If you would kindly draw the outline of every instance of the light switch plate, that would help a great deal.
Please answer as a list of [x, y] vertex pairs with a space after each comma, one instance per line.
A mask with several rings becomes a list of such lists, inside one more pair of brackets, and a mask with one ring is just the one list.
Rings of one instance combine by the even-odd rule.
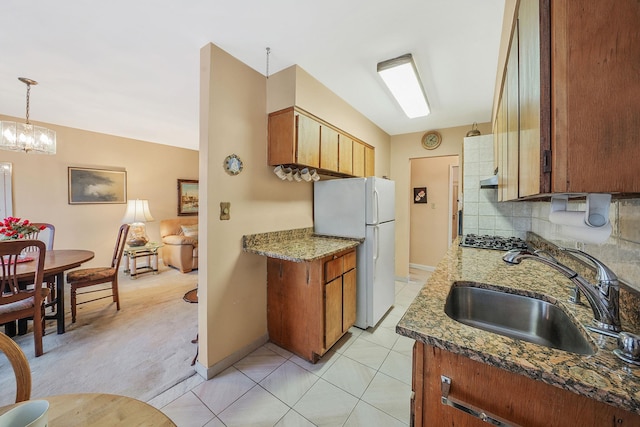
[[230, 202], [220, 202], [220, 220], [230, 220]]

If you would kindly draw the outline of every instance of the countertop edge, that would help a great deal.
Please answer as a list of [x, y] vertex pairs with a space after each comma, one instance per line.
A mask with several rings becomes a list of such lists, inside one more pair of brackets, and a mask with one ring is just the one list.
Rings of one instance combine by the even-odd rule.
[[279, 231], [257, 235], [251, 235], [243, 236], [242, 245], [242, 251], [272, 258], [293, 262], [312, 262], [337, 253], [354, 248], [361, 244], [365, 239], [350, 238], [335, 236], [320, 235], [314, 234], [312, 228], [303, 229]]

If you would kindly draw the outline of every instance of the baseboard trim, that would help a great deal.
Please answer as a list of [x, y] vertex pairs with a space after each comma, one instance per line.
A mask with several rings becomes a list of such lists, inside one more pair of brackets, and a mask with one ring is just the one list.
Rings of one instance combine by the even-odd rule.
[[408, 283], [410, 279], [409, 276], [405, 276], [403, 277], [399, 276], [395, 276], [394, 280], [400, 282], [404, 282]]
[[240, 349], [208, 368], [204, 366], [197, 360], [195, 367], [198, 374], [202, 377], [208, 380], [214, 377], [218, 374], [242, 359], [249, 354], [268, 342], [268, 334], [266, 334], [251, 343]]
[[414, 264], [410, 263], [409, 266], [410, 268], [414, 268], [419, 270], [428, 271], [432, 272], [435, 271], [435, 267], [433, 266], [429, 266], [417, 264]]

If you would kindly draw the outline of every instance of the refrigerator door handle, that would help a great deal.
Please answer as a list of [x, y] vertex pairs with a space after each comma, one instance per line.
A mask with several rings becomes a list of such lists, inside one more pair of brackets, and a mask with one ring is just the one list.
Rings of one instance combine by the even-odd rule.
[[374, 197], [373, 210], [374, 210], [373, 214], [373, 223], [378, 225], [379, 221], [379, 192], [374, 187], [373, 193]]
[[[374, 253], [373, 261], [375, 266], [379, 258], [379, 250], [380, 252], [379, 243], [379, 226], [374, 226], [373, 231], [374, 231], [373, 235]], [[375, 281], [376, 269], [374, 266], [373, 273], [373, 278]]]

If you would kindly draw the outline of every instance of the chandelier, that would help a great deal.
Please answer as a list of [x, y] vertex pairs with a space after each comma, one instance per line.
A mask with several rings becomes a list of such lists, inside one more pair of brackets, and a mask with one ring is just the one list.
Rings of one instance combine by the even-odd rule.
[[30, 93], [31, 85], [37, 85], [38, 83], [30, 78], [20, 77], [18, 79], [27, 85], [26, 104], [26, 123], [21, 123], [10, 121], [0, 121], [0, 149], [16, 151], [33, 152], [45, 154], [56, 154], [56, 132], [44, 127], [33, 125], [29, 122], [29, 111]]

